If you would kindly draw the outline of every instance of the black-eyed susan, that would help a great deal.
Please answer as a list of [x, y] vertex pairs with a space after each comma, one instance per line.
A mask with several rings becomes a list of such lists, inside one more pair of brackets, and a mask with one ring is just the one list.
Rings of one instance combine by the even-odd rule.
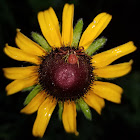
[[45, 39], [40, 35], [38, 33], [32, 32], [32, 36], [36, 43], [25, 36], [17, 28], [16, 43], [18, 48], [9, 46], [7, 43], [4, 52], [10, 57], [19, 61], [24, 61], [32, 63], [32, 66], [20, 67], [4, 68], [4, 75], [8, 78], [14, 80], [6, 88], [7, 94], [11, 95], [25, 89], [31, 90], [24, 103], [26, 106], [21, 111], [22, 113], [31, 114], [37, 111], [37, 117], [33, 126], [33, 130], [32, 132], [34, 136], [42, 137], [43, 136], [52, 114], [57, 104], [59, 105], [59, 117], [62, 121], [66, 132], [78, 135], [76, 121], [76, 109], [80, 108], [83, 112], [87, 119], [91, 119], [91, 115], [89, 106], [95, 109], [100, 115], [102, 109], [105, 105], [104, 99], [117, 103], [121, 103], [121, 95], [123, 91], [121, 87], [112, 83], [99, 81], [98, 77], [103, 78], [114, 78], [122, 76], [130, 72], [133, 60], [124, 63], [109, 65], [115, 60], [136, 50], [136, 48], [132, 41], [129, 42], [107, 51], [97, 54], [93, 53], [106, 43], [106, 39], [104, 38], [96, 39], [106, 27], [109, 23], [112, 17], [112, 16], [106, 13], [101, 13], [95, 17], [81, 36], [83, 22], [80, 18], [73, 31], [73, 26], [74, 4], [65, 4], [62, 17], [62, 32], [61, 34], [59, 23], [56, 14], [52, 8], [38, 13], [38, 19], [41, 30]]

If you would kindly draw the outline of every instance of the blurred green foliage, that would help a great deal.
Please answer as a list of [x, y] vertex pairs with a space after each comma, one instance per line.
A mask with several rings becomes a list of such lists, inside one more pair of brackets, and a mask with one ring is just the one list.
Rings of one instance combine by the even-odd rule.
[[[4, 46], [8, 41], [9, 45], [15, 46], [14, 40], [16, 33], [16, 28], [20, 28], [22, 32], [26, 35], [31, 38], [31, 32], [33, 31], [37, 32], [41, 34], [41, 32], [36, 18], [37, 14], [40, 10], [44, 10], [52, 6], [56, 12], [61, 25], [62, 20], [61, 19], [63, 7], [66, 2], [75, 4], [75, 10], [74, 23], [76, 23], [78, 19], [82, 17], [84, 22], [83, 31], [96, 15], [101, 12], [107, 12], [113, 15], [113, 19], [105, 31], [100, 35], [107, 37], [108, 40], [104, 48], [101, 48], [100, 52], [122, 44], [129, 41], [129, 40], [133, 40], [136, 46], [139, 47], [140, 43], [138, 33], [139, 35], [140, 30], [139, 26], [140, 22], [138, 18], [139, 8], [137, 0], [130, 0], [126, 1], [118, 0], [110, 1], [112, 0], [95, 0], [91, 1], [79, 0], [24, 0], [21, 1], [17, 0], [0, 0], [0, 61], [0, 67], [6, 67], [28, 65], [25, 63], [18, 62], [7, 57], [3, 52]], [[64, 139], [71, 140], [69, 139], [92, 140], [99, 140], [106, 139], [110, 140], [127, 139], [135, 139], [139, 137], [140, 123], [140, 82], [139, 51], [137, 51], [119, 60], [115, 63], [122, 61], [127, 61], [134, 58], [134, 63], [132, 72], [126, 76], [109, 81], [119, 85], [124, 88], [124, 92], [122, 96], [122, 104], [116, 104], [106, 101], [106, 106], [103, 110], [101, 116], [96, 113], [93, 109], [91, 109], [92, 117], [92, 121], [87, 120], [84, 116], [82, 112], [78, 112], [77, 117], [77, 125], [80, 135], [77, 137], [73, 135], [65, 133], [62, 123], [58, 118], [58, 107], [56, 107], [44, 136], [42, 139], [52, 140], [53, 139]], [[35, 140], [39, 139], [32, 136], [32, 128], [36, 115], [36, 113], [30, 116], [21, 114], [19, 112], [23, 107], [23, 103], [28, 92], [21, 92], [17, 94], [7, 97], [4, 87], [11, 81], [6, 79], [5, 79], [3, 75], [2, 70], [0, 70], [0, 136], [0, 140], [22, 140], [28, 139]]]

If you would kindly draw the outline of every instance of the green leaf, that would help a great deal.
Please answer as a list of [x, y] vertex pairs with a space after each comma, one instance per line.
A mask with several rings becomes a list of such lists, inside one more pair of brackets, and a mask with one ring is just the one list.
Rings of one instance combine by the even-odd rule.
[[88, 120], [92, 120], [92, 115], [89, 107], [82, 98], [81, 98], [77, 100], [77, 102], [79, 105], [84, 115]]
[[96, 39], [88, 48], [85, 52], [90, 56], [94, 54], [92, 53], [94, 53], [98, 50], [106, 43], [107, 39], [103, 37], [102, 38]]
[[24, 102], [24, 105], [27, 105], [38, 93], [41, 89], [41, 87], [42, 86], [38, 85], [29, 93]]
[[39, 34], [35, 32], [32, 32], [31, 35], [34, 40], [40, 45], [43, 47], [41, 48], [43, 48], [48, 52], [50, 52], [52, 49], [48, 43], [44, 38], [42, 38], [44, 37]]
[[63, 107], [63, 102], [59, 102], [58, 105], [59, 105], [58, 116], [61, 121], [62, 119]]
[[81, 19], [80, 18], [75, 26], [73, 33], [73, 41], [71, 46], [76, 47], [77, 47], [80, 39], [83, 26], [83, 20]]

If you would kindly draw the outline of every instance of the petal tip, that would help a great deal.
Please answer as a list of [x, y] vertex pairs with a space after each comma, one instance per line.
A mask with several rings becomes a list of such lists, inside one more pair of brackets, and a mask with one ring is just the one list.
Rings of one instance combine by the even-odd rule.
[[7, 97], [8, 96], [14, 94], [16, 92], [12, 92], [9, 88], [9, 85], [7, 85], [5, 89]]
[[130, 41], [131, 45], [134, 47], [134, 51], [138, 48], [135, 46], [133, 41]]
[[9, 96], [15, 93], [8, 91], [6, 88], [6, 95]]
[[19, 32], [22, 30], [18, 28], [17, 27], [16, 31]]
[[135, 46], [133, 41], [130, 41], [124, 44], [130, 45], [136, 49], [138, 48]]
[[66, 6], [70, 6], [74, 7], [74, 4], [71, 4], [67, 3], [63, 6], [65, 7]]
[[5, 45], [5, 47], [9, 46], [7, 42]]
[[20, 110], [20, 113], [25, 114], [27, 113], [24, 112], [24, 108]]
[[132, 65], [134, 61], [133, 60], [132, 58], [129, 62], [131, 66]]
[[75, 133], [76, 136], [79, 136], [79, 132], [77, 130]]

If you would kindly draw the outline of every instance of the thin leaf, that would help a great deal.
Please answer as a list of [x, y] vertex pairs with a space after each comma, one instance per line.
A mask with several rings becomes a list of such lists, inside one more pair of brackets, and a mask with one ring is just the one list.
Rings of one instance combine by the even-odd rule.
[[88, 120], [92, 120], [92, 115], [89, 107], [84, 101], [81, 97], [80, 99], [78, 99], [77, 103], [78, 103], [84, 115]]
[[83, 20], [81, 19], [80, 18], [75, 26], [73, 33], [73, 40], [72, 45], [73, 47], [77, 47], [80, 39], [83, 26]]
[[62, 119], [63, 107], [63, 102], [59, 102], [58, 105], [59, 105], [58, 116], [61, 121]]
[[38, 93], [41, 89], [41, 87], [42, 86], [38, 85], [29, 93], [24, 102], [24, 105], [27, 105]]
[[23, 92], [30, 91], [36, 86], [34, 84], [33, 86], [25, 88], [22, 90]]
[[102, 38], [96, 39], [88, 48], [85, 52], [86, 52], [86, 55], [87, 53], [90, 57], [92, 55], [98, 50], [106, 43], [107, 39], [103, 37]]
[[35, 32], [32, 32], [31, 35], [34, 40], [40, 45], [43, 47], [41, 48], [43, 48], [48, 52], [50, 52], [52, 49], [48, 43], [44, 38], [42, 38], [44, 37], [39, 34]]

